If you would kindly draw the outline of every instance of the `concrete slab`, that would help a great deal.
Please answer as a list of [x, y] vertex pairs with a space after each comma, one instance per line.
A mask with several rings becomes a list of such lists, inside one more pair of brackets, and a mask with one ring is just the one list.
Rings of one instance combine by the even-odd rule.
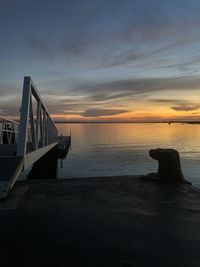
[[1, 266], [114, 266], [199, 266], [200, 258], [199, 250], [200, 244], [200, 191], [189, 185], [164, 185], [154, 181], [144, 181], [135, 177], [122, 177], [75, 179], [18, 182], [7, 200], [0, 203], [0, 229], [1, 241], [0, 245], [1, 261]]
[[3, 156], [16, 156], [16, 152], [17, 146], [16, 144], [0, 144], [0, 157]]
[[10, 181], [17, 172], [18, 168], [20, 167], [23, 162], [23, 157], [11, 156], [7, 156], [9, 157], [0, 157], [0, 182], [3, 181]]

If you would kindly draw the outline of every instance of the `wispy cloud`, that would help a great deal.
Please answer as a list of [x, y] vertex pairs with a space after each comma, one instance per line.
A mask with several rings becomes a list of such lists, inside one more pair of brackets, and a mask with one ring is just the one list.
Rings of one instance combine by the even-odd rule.
[[43, 56], [51, 60], [60, 56], [66, 58], [67, 62], [80, 60], [84, 58], [83, 64], [91, 62], [101, 67], [109, 67], [129, 64], [134, 62], [145, 63], [148, 58], [153, 58], [157, 63], [156, 55], [171, 50], [177, 47], [180, 48], [199, 40], [199, 35], [194, 31], [198, 29], [200, 21], [198, 10], [199, 5], [195, 2], [194, 6], [186, 1], [182, 1], [181, 5], [177, 3], [173, 3], [173, 8], [169, 9], [170, 3], [166, 3], [157, 1], [139, 3], [139, 2], [126, 1], [122, 6], [121, 1], [114, 1], [107, 2], [103, 1], [77, 1], [69, 4], [67, 8], [63, 5], [63, 10], [67, 10], [65, 18], [61, 17], [52, 27], [60, 27], [59, 31], [56, 32], [45, 34], [30, 31], [30, 35], [26, 39], [26, 46], [38, 52], [39, 57]]
[[163, 103], [183, 103], [183, 100], [170, 98], [165, 97], [167, 98], [150, 98], [149, 100], [150, 102]]
[[[200, 78], [196, 77], [179, 77], [175, 78], [160, 78], [138, 79], [116, 80], [115, 81], [95, 83], [94, 82], [84, 83], [80, 87], [75, 87], [67, 92], [73, 93], [73, 92], [85, 94], [88, 100], [90, 99], [98, 101], [99, 100], [109, 100], [118, 98], [121, 99], [128, 97], [134, 97], [132, 96], [138, 97], [137, 96], [146, 94], [149, 95], [154, 92], [163, 91], [161, 92], [172, 90], [182, 90], [195, 89], [199, 89]], [[101, 96], [100, 98], [99, 92], [101, 92]]]
[[200, 105], [178, 105], [180, 106], [175, 106], [171, 107], [173, 110], [178, 111], [184, 111], [188, 112], [193, 111], [200, 109]]
[[46, 39], [45, 38], [37, 37], [32, 37], [34, 36], [27, 38], [27, 43], [28, 47], [33, 49], [34, 50], [35, 50], [45, 57], [47, 56], [51, 57], [50, 56], [53, 52], [53, 50], [52, 50], [50, 45]]
[[[189, 106], [193, 104], [183, 97], [179, 99], [173, 97], [173, 92], [181, 92], [190, 90], [194, 93], [198, 93], [200, 81], [200, 78], [196, 77], [181, 77], [177, 78], [162, 78], [136, 79], [118, 80], [107, 82], [96, 82], [92, 81], [84, 82], [86, 81], [76, 83], [71, 86], [71, 89], [64, 89], [67, 83], [66, 79], [60, 80], [52, 81], [52, 94], [44, 92], [44, 98], [48, 105], [50, 112], [65, 114], [79, 114], [85, 116], [99, 116], [99, 114], [106, 114], [106, 112], [116, 112], [123, 111], [127, 112], [128, 109], [134, 110], [140, 108], [146, 110], [153, 109], [154, 103], [157, 105], [164, 105], [169, 104], [169, 106], [178, 107]], [[57, 85], [59, 88], [63, 88], [63, 90], [56, 94], [56, 88], [54, 91], [53, 87]], [[141, 106], [137, 105], [142, 101], [144, 102]], [[156, 97], [154, 96], [162, 94], [162, 97]], [[172, 97], [169, 97], [170, 93]]]
[[89, 109], [87, 110], [81, 114], [84, 117], [96, 117], [105, 116], [118, 115], [120, 114], [130, 112], [127, 110], [111, 109]]

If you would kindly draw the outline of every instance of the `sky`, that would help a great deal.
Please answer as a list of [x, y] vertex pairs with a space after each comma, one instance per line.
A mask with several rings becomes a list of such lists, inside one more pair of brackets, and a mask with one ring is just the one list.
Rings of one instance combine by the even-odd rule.
[[55, 120], [76, 121], [153, 121], [176, 120], [199, 120], [200, 116], [200, 0], [89, 0], [0, 0], [0, 116], [17, 117], [19, 113], [24, 76], [31, 76], [48, 110]]

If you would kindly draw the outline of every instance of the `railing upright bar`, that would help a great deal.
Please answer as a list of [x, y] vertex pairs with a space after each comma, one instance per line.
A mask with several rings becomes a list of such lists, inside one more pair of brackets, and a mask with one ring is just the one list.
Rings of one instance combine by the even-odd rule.
[[35, 150], [36, 150], [36, 142], [35, 127], [34, 116], [33, 109], [32, 96], [30, 93], [30, 108], [29, 113], [30, 121], [31, 129], [32, 145], [32, 149]]
[[44, 109], [43, 111], [43, 146], [47, 145], [46, 144], [46, 113]]
[[2, 123], [1, 136], [1, 142], [0, 143], [3, 144], [3, 134], [4, 132], [3, 131], [5, 123], [5, 120], [3, 120]]
[[36, 149], [38, 149], [39, 135], [40, 120], [41, 105], [41, 104], [40, 100], [37, 104], [37, 110], [36, 125]]
[[21, 111], [20, 121], [19, 132], [19, 137], [17, 149], [17, 155], [25, 157], [24, 156], [26, 152], [27, 140], [27, 133], [28, 119], [30, 99], [30, 92], [31, 86], [30, 82], [31, 78], [29, 77], [24, 77], [24, 81], [22, 97], [22, 102], [20, 111]]
[[43, 120], [42, 109], [40, 106], [40, 138], [41, 146], [43, 146]]

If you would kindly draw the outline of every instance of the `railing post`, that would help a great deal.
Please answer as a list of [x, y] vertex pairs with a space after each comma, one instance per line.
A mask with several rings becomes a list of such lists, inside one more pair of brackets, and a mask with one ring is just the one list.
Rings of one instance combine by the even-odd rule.
[[39, 145], [38, 146], [39, 140], [39, 126], [41, 127], [40, 121], [41, 115], [40, 117], [41, 111], [41, 104], [40, 100], [37, 104], [37, 110], [36, 125], [36, 149], [38, 149]]
[[3, 144], [3, 138], [4, 132], [3, 132], [5, 124], [5, 123], [4, 119], [1, 126], [2, 127], [1, 130], [1, 139], [0, 144]]
[[26, 152], [27, 138], [27, 130], [29, 115], [30, 94], [31, 86], [31, 78], [29, 77], [24, 77], [23, 91], [22, 98], [22, 102], [20, 112], [21, 112], [19, 130], [19, 136], [17, 148], [17, 156], [24, 156]]
[[30, 93], [30, 98], [29, 102], [30, 100], [29, 109], [30, 107], [29, 111], [29, 115], [31, 128], [32, 149], [35, 150], [36, 150], [36, 140], [35, 129], [35, 125], [33, 109], [32, 98], [31, 94]]

